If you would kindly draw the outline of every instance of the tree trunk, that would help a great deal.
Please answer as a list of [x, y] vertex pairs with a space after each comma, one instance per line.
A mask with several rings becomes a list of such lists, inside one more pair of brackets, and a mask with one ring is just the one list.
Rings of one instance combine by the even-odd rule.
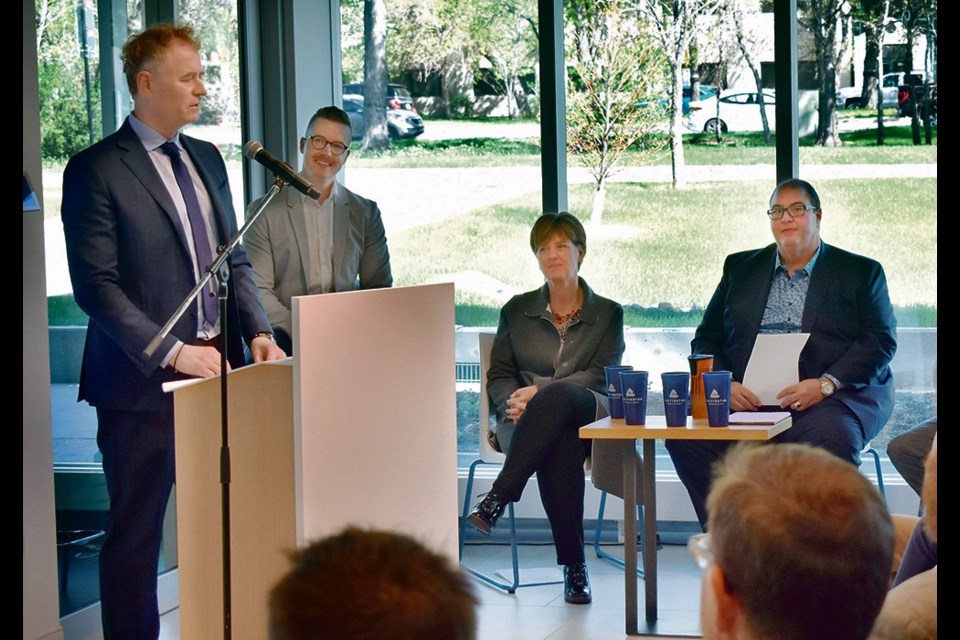
[[589, 223], [597, 225], [601, 224], [605, 207], [606, 185], [606, 177], [604, 176], [597, 181], [597, 185], [593, 195], [592, 209]]
[[834, 63], [834, 46], [831, 42], [825, 46], [819, 60], [820, 80], [820, 91], [818, 103], [818, 124], [817, 145], [831, 147], [840, 146], [841, 142], [839, 136], [837, 126], [836, 101], [836, 69]]
[[866, 42], [863, 68], [862, 89], [859, 108], [873, 108], [877, 106], [877, 86], [880, 76], [878, 68], [879, 55], [883, 34], [883, 28], [870, 24], [864, 23]]
[[673, 189], [685, 189], [687, 184], [682, 136], [683, 132], [682, 115], [682, 72], [681, 65], [672, 61], [671, 66], [673, 85], [673, 93], [671, 121], [671, 150]]
[[379, 151], [391, 147], [386, 119], [386, 98], [387, 76], [386, 53], [386, 35], [387, 29], [385, 0], [364, 0], [364, 119], [366, 127], [360, 151]]

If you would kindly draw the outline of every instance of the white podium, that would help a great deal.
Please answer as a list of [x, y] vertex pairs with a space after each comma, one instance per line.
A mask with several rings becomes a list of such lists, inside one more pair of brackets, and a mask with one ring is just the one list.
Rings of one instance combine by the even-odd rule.
[[[267, 634], [267, 592], [291, 565], [286, 552], [350, 525], [406, 532], [455, 561], [458, 550], [455, 383], [454, 286], [450, 284], [297, 297], [293, 303], [295, 358], [279, 363], [265, 363], [240, 369], [228, 375], [231, 465], [231, 585], [233, 638], [262, 638]], [[222, 603], [219, 379], [189, 382], [175, 390], [178, 527], [181, 635], [185, 638], [222, 637]]]

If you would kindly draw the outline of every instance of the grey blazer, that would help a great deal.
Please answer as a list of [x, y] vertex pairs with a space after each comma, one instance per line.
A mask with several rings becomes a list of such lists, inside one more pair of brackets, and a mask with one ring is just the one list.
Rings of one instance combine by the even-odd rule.
[[[291, 297], [308, 294], [309, 253], [301, 193], [289, 188], [272, 200], [245, 235], [243, 243], [253, 268], [265, 309], [272, 326], [279, 327], [292, 336]], [[376, 203], [355, 194], [341, 185], [337, 185], [337, 192], [334, 202], [333, 239], [334, 251], [334, 287], [337, 292], [387, 287], [393, 285], [387, 242], [379, 208]], [[258, 199], [248, 207], [247, 216], [251, 215], [261, 203]]]
[[[563, 344], [547, 310], [548, 292], [546, 283], [540, 289], [515, 296], [502, 308], [487, 378], [488, 393], [497, 415], [496, 433], [498, 441], [504, 450], [508, 450], [516, 424], [506, 419], [506, 401], [513, 392], [522, 387], [532, 385], [542, 388], [558, 380], [580, 385], [592, 391], [597, 399], [597, 419], [608, 415], [604, 366], [620, 363], [625, 349], [623, 330], [623, 309], [618, 303], [595, 294], [581, 277], [580, 285], [585, 295], [579, 322], [571, 326]], [[634, 442], [597, 440], [593, 442], [591, 478], [596, 487], [622, 497], [622, 465], [624, 447], [636, 451]], [[641, 488], [638, 475], [638, 496]]]

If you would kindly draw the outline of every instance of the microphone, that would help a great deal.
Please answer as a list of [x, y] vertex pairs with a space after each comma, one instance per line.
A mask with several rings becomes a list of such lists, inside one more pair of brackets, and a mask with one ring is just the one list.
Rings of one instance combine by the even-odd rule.
[[243, 152], [244, 156], [259, 163], [294, 188], [310, 198], [318, 199], [321, 195], [310, 183], [302, 178], [292, 167], [269, 152], [257, 141], [251, 140], [244, 145]]

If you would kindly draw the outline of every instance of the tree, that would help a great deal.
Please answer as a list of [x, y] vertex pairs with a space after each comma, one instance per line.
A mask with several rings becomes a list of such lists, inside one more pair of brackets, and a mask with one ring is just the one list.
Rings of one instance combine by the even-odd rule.
[[[72, 0], [39, 0], [36, 4], [35, 16], [37, 28], [38, 68], [41, 138], [41, 152], [45, 159], [65, 160], [92, 143], [101, 136], [99, 62], [96, 42], [88, 37], [93, 24], [88, 25], [87, 33], [80, 33], [78, 14], [87, 10], [83, 3]], [[89, 64], [89, 72], [85, 73], [84, 63]]]
[[593, 12], [581, 16], [574, 32], [573, 71], [575, 75], [569, 81], [567, 110], [568, 142], [571, 151], [590, 172], [596, 182], [590, 223], [601, 223], [605, 203], [606, 183], [624, 153], [638, 142], [643, 155], [651, 155], [664, 145], [663, 140], [652, 135], [664, 119], [658, 102], [665, 77], [663, 59], [645, 24], [626, 14], [617, 0], [599, 0]]
[[683, 87], [682, 68], [698, 18], [714, 14], [723, 0], [636, 0], [637, 9], [648, 17], [658, 34], [669, 65], [671, 88], [671, 122], [670, 127], [673, 186], [676, 190], [686, 188], [686, 175], [682, 140], [683, 130], [682, 95]]
[[[738, 50], [753, 76], [757, 91], [757, 102], [760, 113], [765, 145], [769, 146], [773, 143], [768, 119], [760, 67], [754, 57], [753, 53], [761, 43], [761, 37], [746, 25], [745, 15], [746, 11], [743, 0], [728, 0], [722, 8], [722, 13], [727, 15], [733, 26], [733, 36], [736, 42]], [[719, 126], [716, 131], [720, 134]]]
[[809, 29], [813, 36], [819, 83], [817, 146], [837, 146], [841, 144], [837, 127], [836, 98], [837, 70], [842, 49], [842, 41], [837, 32], [838, 25], [843, 21], [846, 0], [809, 0], [807, 14], [801, 22]]
[[510, 118], [514, 118], [526, 105], [526, 94], [520, 82], [521, 70], [534, 66], [539, 54], [539, 34], [536, 3], [532, 0], [479, 0], [473, 5], [483, 5], [477, 14], [484, 18], [475, 22], [476, 27], [473, 31], [477, 50], [492, 63], [503, 86]]
[[364, 119], [366, 127], [361, 145], [361, 151], [379, 151], [390, 147], [390, 142], [385, 113], [387, 76], [386, 53], [387, 18], [385, 0], [364, 0]]
[[445, 117], [451, 117], [451, 99], [456, 94], [453, 87], [472, 86], [472, 72], [468, 52], [476, 52], [471, 27], [480, 15], [474, 2], [461, 3], [456, 0], [393, 0], [390, 5], [391, 53], [391, 64], [394, 69], [416, 70], [424, 81], [429, 75], [438, 74], [441, 81], [442, 110]]
[[851, 16], [862, 26], [865, 38], [865, 46], [861, 96], [859, 104], [860, 108], [872, 108], [877, 106], [878, 100], [877, 88], [880, 81], [880, 71], [879, 66], [890, 0], [858, 0], [851, 4]]
[[205, 61], [204, 83], [208, 92], [203, 101], [199, 124], [240, 123], [239, 55], [238, 28], [236, 2], [232, 0], [181, 0], [179, 21], [192, 25], [201, 44], [201, 54]]

